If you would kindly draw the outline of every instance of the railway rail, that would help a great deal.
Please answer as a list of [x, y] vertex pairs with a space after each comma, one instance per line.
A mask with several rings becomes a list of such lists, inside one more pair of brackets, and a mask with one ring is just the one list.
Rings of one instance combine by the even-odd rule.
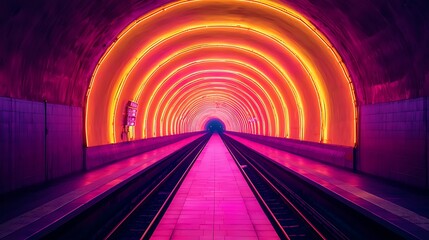
[[85, 211], [46, 236], [45, 239], [149, 239], [150, 235], [160, 220], [162, 216], [187, 173], [210, 138], [210, 134], [206, 134], [168, 157], [157, 162], [135, 177], [133, 181], [129, 182], [90, 207]]

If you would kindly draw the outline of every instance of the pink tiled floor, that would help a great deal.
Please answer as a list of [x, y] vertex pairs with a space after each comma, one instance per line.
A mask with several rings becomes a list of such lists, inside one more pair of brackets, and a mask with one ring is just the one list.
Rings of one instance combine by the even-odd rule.
[[257, 201], [237, 166], [219, 136], [214, 134], [188, 174], [154, 233], [151, 239], [278, 239], [278, 236]]

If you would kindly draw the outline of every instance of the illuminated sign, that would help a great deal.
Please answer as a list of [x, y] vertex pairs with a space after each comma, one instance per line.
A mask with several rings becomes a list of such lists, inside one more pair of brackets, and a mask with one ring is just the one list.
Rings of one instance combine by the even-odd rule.
[[128, 101], [126, 108], [125, 122], [125, 126], [135, 126], [136, 124], [136, 120], [138, 103], [132, 101]]

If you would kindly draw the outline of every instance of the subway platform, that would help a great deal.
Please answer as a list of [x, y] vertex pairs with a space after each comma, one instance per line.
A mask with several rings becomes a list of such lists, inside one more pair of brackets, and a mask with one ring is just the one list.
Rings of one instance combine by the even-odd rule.
[[429, 239], [429, 194], [423, 191], [412, 189], [366, 175], [361, 174], [357, 174], [349, 170], [333, 166], [319, 162], [271, 147], [231, 134], [226, 134], [230, 137], [234, 139], [274, 161], [284, 166], [290, 172], [307, 182], [315, 186], [380, 223], [386, 225], [399, 231], [405, 232], [419, 239]]
[[37, 238], [62, 224], [91, 206], [110, 193], [124, 185], [149, 166], [175, 152], [204, 134], [198, 134], [154, 150], [126, 159], [111, 164], [88, 172], [64, 179], [39, 188], [27, 191], [0, 199], [0, 239], [16, 239]]
[[[188, 174], [151, 238], [156, 239], [278, 239], [277, 235], [258, 203], [228, 151], [218, 135], [214, 134]], [[111, 192], [122, 186], [144, 169], [201, 136], [197, 135], [166, 146], [86, 173], [58, 181], [39, 189], [2, 199], [0, 206], [0, 239], [20, 239], [40, 236], [65, 222], [86, 209]], [[233, 135], [228, 135], [269, 158], [281, 164], [292, 173], [366, 215], [385, 225], [410, 234], [420, 239], [429, 239], [429, 193], [398, 186], [392, 183], [325, 164], [292, 154]]]

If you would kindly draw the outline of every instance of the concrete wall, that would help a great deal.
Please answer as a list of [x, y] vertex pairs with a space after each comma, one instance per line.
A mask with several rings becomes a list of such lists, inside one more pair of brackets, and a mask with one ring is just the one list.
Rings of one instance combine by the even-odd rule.
[[401, 183], [421, 188], [428, 188], [428, 182], [427, 178], [429, 173], [428, 166], [428, 135], [427, 120], [429, 116], [427, 107], [428, 101], [426, 97], [416, 99], [362, 106], [360, 109], [360, 136], [357, 166], [358, 170], [366, 173], [395, 181]]
[[82, 148], [83, 144], [82, 131], [83, 133], [82, 109], [78, 107], [73, 107], [61, 105], [37, 102], [7, 98], [0, 98], [0, 193], [11, 191], [24, 187], [37, 184], [76, 172], [83, 170], [83, 153]]
[[197, 134], [201, 134], [201, 132], [193, 132], [191, 133], [187, 133], [175, 135], [160, 137], [138, 140], [130, 142], [124, 142], [120, 143], [97, 146], [87, 148], [85, 152], [86, 158], [86, 169], [92, 169], [116, 161], [158, 148], [178, 141], [183, 139]]
[[266, 145], [283, 150], [302, 156], [333, 165], [350, 169], [353, 169], [353, 148], [351, 147], [340, 146], [323, 144], [319, 143], [303, 141], [291, 139], [280, 138], [249, 134], [234, 132], [227, 132], [228, 134], [232, 134], [241, 137]]

